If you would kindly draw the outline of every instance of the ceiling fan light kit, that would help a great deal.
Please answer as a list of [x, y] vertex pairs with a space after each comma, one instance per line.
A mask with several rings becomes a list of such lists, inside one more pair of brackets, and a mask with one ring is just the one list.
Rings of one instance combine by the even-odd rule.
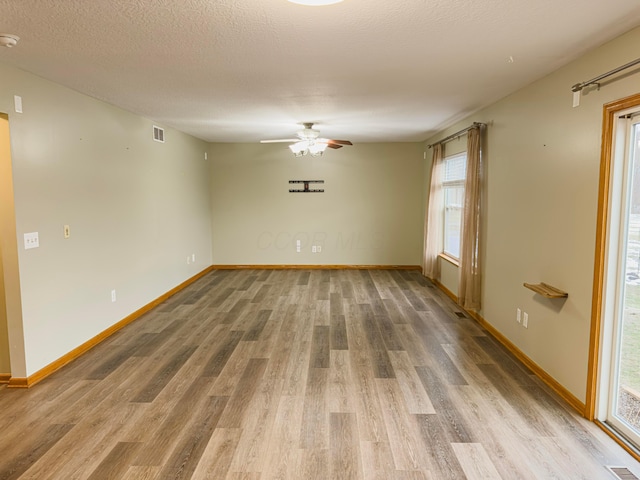
[[295, 142], [288, 147], [297, 158], [308, 154], [312, 156], [322, 156], [327, 147], [334, 149], [339, 149], [346, 145], [352, 145], [352, 142], [345, 140], [336, 140], [323, 138], [319, 138], [320, 132], [312, 128], [314, 123], [304, 123], [304, 129], [296, 133], [298, 139], [287, 139], [261, 140], [261, 143], [274, 143]]
[[303, 156], [309, 154], [312, 156], [322, 156], [327, 147], [327, 143], [317, 143], [310, 141], [301, 141], [293, 144], [289, 146], [289, 147], [296, 157]]

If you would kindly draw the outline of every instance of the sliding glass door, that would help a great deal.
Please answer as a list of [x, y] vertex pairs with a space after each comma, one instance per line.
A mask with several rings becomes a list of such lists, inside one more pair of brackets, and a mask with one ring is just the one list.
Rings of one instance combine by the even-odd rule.
[[606, 423], [640, 448], [640, 111], [618, 117], [618, 126], [614, 149], [618, 152], [617, 158], [622, 161], [620, 188], [613, 190], [620, 195], [618, 223], [618, 247], [617, 255], [610, 257], [610, 263], [617, 263], [616, 274], [615, 305], [612, 310], [613, 316], [609, 321], [609, 327], [611, 343], [610, 372], [609, 378]]

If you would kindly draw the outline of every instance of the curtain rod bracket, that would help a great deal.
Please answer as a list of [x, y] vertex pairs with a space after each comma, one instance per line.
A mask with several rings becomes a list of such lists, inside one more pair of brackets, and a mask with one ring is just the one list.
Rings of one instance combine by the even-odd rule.
[[436, 145], [446, 143], [457, 138], [458, 138], [466, 133], [470, 130], [477, 128], [487, 127], [485, 123], [477, 122], [473, 122], [470, 126], [463, 129], [455, 133], [450, 135], [439, 141], [434, 143], [427, 146], [429, 149]]
[[613, 75], [619, 72], [627, 69], [633, 66], [640, 64], [640, 58], [639, 58], [605, 73], [585, 82], [578, 83], [572, 86], [571, 89], [572, 92], [580, 92], [584, 88], [591, 85], [597, 85], [598, 90], [600, 87], [599, 81], [603, 79]]

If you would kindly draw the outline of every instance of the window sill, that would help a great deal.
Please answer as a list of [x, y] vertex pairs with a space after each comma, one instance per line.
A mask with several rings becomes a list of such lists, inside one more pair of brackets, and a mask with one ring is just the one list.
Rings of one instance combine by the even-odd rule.
[[459, 260], [445, 253], [441, 253], [440, 252], [439, 257], [456, 266], [459, 267]]

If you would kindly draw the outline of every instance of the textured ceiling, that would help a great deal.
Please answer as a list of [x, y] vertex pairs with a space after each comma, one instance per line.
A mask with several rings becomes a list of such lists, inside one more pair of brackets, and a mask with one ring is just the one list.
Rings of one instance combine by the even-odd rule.
[[332, 6], [310, 7], [277, 0], [0, 0], [0, 31], [22, 37], [16, 48], [0, 50], [0, 60], [210, 142], [254, 142], [264, 138], [291, 137], [301, 122], [316, 122], [323, 136], [363, 142], [422, 141], [436, 131], [555, 70], [590, 49], [640, 24], [639, 0], [348, 0]]

